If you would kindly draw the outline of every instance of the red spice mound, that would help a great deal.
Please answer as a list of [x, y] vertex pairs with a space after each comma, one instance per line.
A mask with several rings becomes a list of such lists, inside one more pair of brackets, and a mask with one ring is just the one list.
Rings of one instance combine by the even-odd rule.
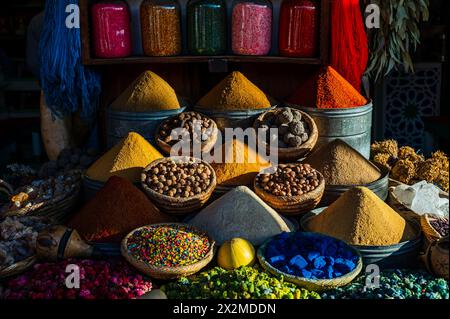
[[331, 67], [327, 67], [327, 68], [303, 80], [301, 85], [296, 90], [288, 100], [288, 102], [298, 105], [323, 109], [347, 108], [358, 107], [366, 105], [368, 102], [352, 85], [335, 70]]
[[319, 75], [317, 87], [317, 97], [316, 104], [317, 108], [325, 109], [336, 108], [345, 108], [358, 107], [366, 105], [368, 101], [346, 80], [335, 70], [331, 67], [327, 67], [325, 71]]
[[89, 241], [96, 242], [118, 242], [131, 231], [141, 226], [159, 223], [173, 222], [174, 221], [171, 217], [160, 212], [149, 200], [145, 195], [128, 180], [115, 176], [110, 178], [103, 188], [70, 220], [68, 226], [78, 231], [82, 237]]

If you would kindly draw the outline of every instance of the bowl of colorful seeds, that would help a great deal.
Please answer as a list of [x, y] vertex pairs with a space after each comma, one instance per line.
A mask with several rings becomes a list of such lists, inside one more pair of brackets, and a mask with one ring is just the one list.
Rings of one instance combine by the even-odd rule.
[[153, 278], [163, 280], [170, 280], [195, 274], [206, 266], [212, 261], [215, 251], [215, 243], [208, 234], [196, 228], [189, 225], [178, 223], [170, 224], [157, 224], [141, 227], [133, 231], [124, 238], [121, 245], [121, 253], [126, 260], [137, 269], [143, 273]]

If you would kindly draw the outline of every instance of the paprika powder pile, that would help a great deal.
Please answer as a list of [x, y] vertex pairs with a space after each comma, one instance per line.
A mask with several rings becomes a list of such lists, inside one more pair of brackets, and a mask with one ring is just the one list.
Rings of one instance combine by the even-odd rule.
[[364, 97], [343, 77], [334, 69], [330, 65], [328, 67], [315, 74], [310, 74], [288, 99], [290, 103], [303, 106], [312, 107], [316, 107], [320, 109], [333, 109], [352, 108], [364, 106], [368, 103], [368, 100]]
[[175, 221], [170, 217], [160, 212], [139, 189], [126, 179], [114, 176], [110, 178], [103, 188], [69, 221], [68, 226], [77, 230], [84, 239], [94, 242], [118, 242], [131, 231], [141, 226], [159, 223], [165, 223]]

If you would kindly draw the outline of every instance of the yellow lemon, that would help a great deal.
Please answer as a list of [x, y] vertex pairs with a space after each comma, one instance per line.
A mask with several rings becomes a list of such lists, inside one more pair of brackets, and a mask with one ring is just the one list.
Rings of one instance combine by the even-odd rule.
[[244, 239], [240, 238], [236, 238], [229, 241], [225, 242], [220, 248], [218, 252], [218, 258], [217, 256], [218, 265], [223, 268], [229, 270], [236, 269], [242, 266], [252, 266], [255, 262], [255, 249], [251, 243]]

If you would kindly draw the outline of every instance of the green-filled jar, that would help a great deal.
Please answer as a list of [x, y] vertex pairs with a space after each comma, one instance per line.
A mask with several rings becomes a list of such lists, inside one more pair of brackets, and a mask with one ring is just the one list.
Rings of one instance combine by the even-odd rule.
[[190, 53], [196, 55], [216, 55], [225, 54], [227, 45], [226, 28], [226, 20], [227, 10], [225, 0], [189, 0], [187, 8], [188, 34], [188, 45]]

